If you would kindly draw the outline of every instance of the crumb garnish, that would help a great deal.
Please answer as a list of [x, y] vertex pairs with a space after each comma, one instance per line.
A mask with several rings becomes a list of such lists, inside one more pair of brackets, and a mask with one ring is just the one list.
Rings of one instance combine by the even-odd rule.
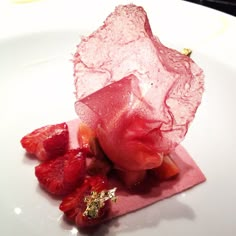
[[181, 53], [185, 55], [190, 57], [192, 52], [192, 50], [188, 48], [184, 48], [184, 50], [183, 48]]
[[83, 214], [85, 216], [92, 219], [97, 218], [99, 214], [99, 210], [105, 205], [105, 201], [111, 200], [112, 202], [116, 202], [117, 198], [115, 194], [117, 188], [115, 188], [108, 190], [104, 190], [100, 192], [92, 191], [90, 195], [85, 197], [83, 201], [87, 203], [86, 209]]

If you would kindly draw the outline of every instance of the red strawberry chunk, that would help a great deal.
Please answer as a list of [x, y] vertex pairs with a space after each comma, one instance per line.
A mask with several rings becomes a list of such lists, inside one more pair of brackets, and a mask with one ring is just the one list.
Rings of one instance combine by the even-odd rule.
[[82, 148], [87, 149], [88, 153], [92, 156], [94, 155], [94, 150], [92, 149], [95, 144], [96, 134], [95, 136], [95, 131], [93, 130], [85, 124], [83, 124], [83, 123], [79, 125], [78, 132], [78, 138], [79, 146]]
[[87, 173], [90, 175], [106, 175], [111, 171], [112, 167], [112, 163], [106, 157], [102, 158], [93, 157], [89, 163], [88, 162], [87, 169]]
[[80, 227], [84, 227], [91, 226], [99, 224], [106, 215], [109, 209], [109, 201], [106, 201], [103, 207], [100, 208], [96, 217], [93, 217], [85, 214], [87, 206], [86, 199], [87, 197], [91, 196], [92, 193], [101, 193], [102, 191], [106, 191], [108, 188], [108, 182], [106, 178], [101, 176], [93, 176], [85, 179], [84, 183], [72, 193], [64, 198], [61, 204], [60, 205], [60, 210], [64, 212], [68, 219], [76, 223], [76, 225]]
[[87, 173], [90, 175], [107, 175], [111, 169], [112, 165], [111, 161], [106, 157], [97, 139], [95, 131], [85, 124], [81, 123], [79, 126], [77, 135], [79, 144], [79, 146], [85, 150], [91, 158], [87, 161]]
[[85, 176], [86, 170], [86, 165], [85, 156], [81, 149], [74, 149], [68, 151], [65, 155], [46, 161], [35, 167], [35, 174], [39, 182], [44, 189], [50, 193], [56, 195], [63, 195], [68, 193], [72, 191], [80, 184], [81, 184]]
[[118, 170], [117, 168], [116, 172], [121, 180], [125, 185], [126, 187], [130, 188], [134, 188], [138, 185], [140, 184], [144, 184], [144, 182], [146, 175], [146, 170], [134, 171], [130, 171]]
[[30, 133], [26, 135], [21, 139], [21, 143], [22, 147], [26, 149], [27, 152], [36, 156], [39, 160], [44, 161], [49, 159], [52, 158], [63, 155], [67, 150], [69, 141], [69, 137], [68, 128], [67, 124], [64, 122], [59, 124], [53, 125], [48, 125], [37, 129]]
[[163, 157], [163, 161], [161, 166], [157, 168], [154, 168], [153, 170], [156, 176], [161, 180], [167, 180], [174, 177], [178, 175], [180, 171], [179, 168], [169, 155], [164, 155]]

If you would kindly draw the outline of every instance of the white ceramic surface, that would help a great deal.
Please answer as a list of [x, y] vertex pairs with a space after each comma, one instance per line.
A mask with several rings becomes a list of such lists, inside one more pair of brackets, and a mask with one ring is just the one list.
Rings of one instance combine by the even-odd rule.
[[[51, 198], [40, 189], [34, 176], [34, 166], [38, 163], [26, 157], [19, 143], [21, 137], [26, 133], [42, 125], [59, 122], [76, 118], [73, 105], [74, 101], [73, 89], [73, 69], [70, 60], [81, 35], [87, 34], [96, 29], [118, 3], [127, 3], [131, 1], [114, 1], [44, 0], [26, 4], [14, 4], [10, 1], [5, 0], [0, 2], [0, 164], [0, 234], [6, 236], [20, 235], [31, 236], [55, 235], [59, 236], [82, 235], [77, 229], [63, 220], [62, 214], [57, 208], [59, 201]], [[192, 57], [205, 71], [205, 92], [201, 106], [183, 144], [198, 164], [207, 177], [207, 182], [192, 189], [139, 211], [117, 219], [102, 227], [92, 235], [132, 236], [146, 235], [177, 236], [187, 235], [196, 236], [223, 236], [231, 236], [236, 235], [235, 215], [236, 211], [236, 148], [236, 104], [236, 19], [228, 15], [193, 4], [180, 1], [133, 1], [132, 2], [142, 5], [147, 11], [153, 31], [166, 44], [177, 49], [188, 47], [193, 49]]]

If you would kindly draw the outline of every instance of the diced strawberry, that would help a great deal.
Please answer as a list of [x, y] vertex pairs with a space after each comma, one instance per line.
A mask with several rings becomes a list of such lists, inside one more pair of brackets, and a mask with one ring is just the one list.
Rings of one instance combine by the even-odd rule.
[[179, 169], [178, 167], [169, 155], [164, 155], [163, 157], [163, 161], [161, 166], [157, 168], [153, 169], [154, 172], [157, 177], [161, 180], [167, 180], [173, 177], [174, 177], [179, 174]]
[[80, 147], [88, 150], [88, 152], [91, 156], [95, 156], [98, 158], [103, 158], [105, 155], [97, 139], [95, 131], [85, 124], [83, 123], [79, 125], [78, 134], [78, 139], [79, 145]]
[[112, 165], [110, 161], [106, 158], [100, 158], [94, 157], [92, 159], [87, 167], [87, 173], [90, 175], [98, 175], [98, 174], [102, 175], [106, 175], [110, 172]]
[[85, 156], [83, 152], [79, 149], [68, 150], [68, 152], [62, 156], [46, 161], [35, 167], [35, 174], [39, 182], [44, 189], [50, 193], [56, 195], [63, 195], [68, 193], [72, 191], [80, 184], [81, 184], [84, 179], [86, 171], [86, 165]]
[[78, 134], [78, 138], [79, 144], [83, 149], [88, 150], [88, 154], [92, 157], [89, 161], [87, 167], [87, 173], [90, 175], [96, 175], [100, 174], [101, 175], [105, 175], [109, 172], [111, 168], [111, 164], [110, 160], [108, 160], [100, 146], [96, 137], [95, 131], [93, 131], [90, 127], [83, 123], [79, 125]]
[[125, 185], [126, 187], [131, 188], [132, 188], [140, 184], [144, 181], [146, 174], [146, 170], [136, 171], [130, 171], [116, 170], [116, 172], [121, 180]]
[[67, 150], [69, 141], [69, 134], [67, 125], [66, 122], [54, 125], [50, 125], [39, 128], [30, 133], [26, 135], [21, 139], [21, 143], [22, 147], [26, 149], [27, 152], [35, 155], [39, 160], [44, 161], [54, 157], [63, 155]]
[[105, 201], [103, 207], [96, 207], [98, 204], [92, 205], [97, 209], [97, 213], [92, 207], [89, 209], [88, 202], [88, 198], [95, 194], [99, 194], [103, 191], [107, 191], [108, 187], [108, 183], [106, 177], [96, 176], [91, 176], [93, 177], [86, 178], [83, 184], [72, 193], [64, 198], [60, 206], [60, 210], [64, 212], [68, 219], [76, 223], [76, 225], [80, 227], [84, 227], [91, 226], [99, 224], [106, 215], [109, 209], [109, 201]]
[[95, 132], [89, 127], [85, 124], [83, 123], [79, 125], [78, 134], [78, 138], [79, 146], [82, 148], [87, 149], [90, 154], [93, 155], [94, 150], [93, 150], [95, 143]]

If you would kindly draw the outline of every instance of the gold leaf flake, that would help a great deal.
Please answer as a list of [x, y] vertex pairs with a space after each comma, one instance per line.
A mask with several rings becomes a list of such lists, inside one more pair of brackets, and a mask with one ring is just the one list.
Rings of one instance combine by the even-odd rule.
[[190, 57], [190, 56], [192, 52], [192, 50], [188, 48], [184, 48], [181, 53], [185, 55]]
[[111, 201], [115, 202], [117, 198], [115, 195], [116, 189], [117, 188], [113, 188], [113, 189], [101, 191], [101, 192], [92, 191], [90, 195], [85, 197], [84, 200], [86, 203], [86, 209], [83, 214], [83, 215], [93, 219], [98, 217], [99, 213], [99, 210], [105, 205], [105, 201], [111, 200]]

